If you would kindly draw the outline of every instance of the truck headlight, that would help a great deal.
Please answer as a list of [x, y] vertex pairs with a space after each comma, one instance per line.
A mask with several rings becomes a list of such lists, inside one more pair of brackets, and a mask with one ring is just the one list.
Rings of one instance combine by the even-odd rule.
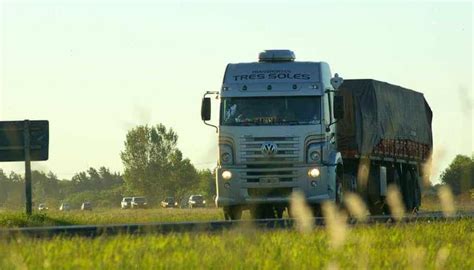
[[308, 176], [312, 178], [315, 178], [319, 176], [320, 174], [320, 170], [317, 168], [312, 168], [308, 170]]
[[230, 171], [226, 170], [225, 169], [222, 173], [222, 178], [225, 180], [230, 180], [232, 177], [232, 173]]

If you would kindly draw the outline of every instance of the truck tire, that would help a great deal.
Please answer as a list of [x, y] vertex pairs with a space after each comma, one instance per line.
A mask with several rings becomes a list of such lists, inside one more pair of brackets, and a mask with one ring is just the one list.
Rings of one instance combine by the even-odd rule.
[[336, 176], [335, 199], [336, 205], [340, 208], [344, 208], [344, 194], [347, 189], [348, 185], [345, 181], [344, 176], [344, 170], [341, 164], [336, 167]]
[[315, 204], [317, 205], [312, 205], [311, 207], [312, 213], [314, 218], [318, 218], [323, 217], [323, 214], [321, 204]]
[[226, 206], [223, 208], [224, 212], [224, 216], [225, 220], [237, 220], [241, 219], [242, 212], [242, 208], [239, 206]]
[[369, 211], [371, 215], [385, 215], [389, 214], [389, 210], [385, 200], [385, 196], [382, 196], [381, 192], [380, 173], [380, 167], [385, 164], [376, 164], [371, 164], [369, 175], [367, 191], [367, 204]]
[[414, 199], [413, 180], [411, 176], [410, 169], [411, 171], [410, 165], [406, 164], [402, 164], [402, 174], [400, 180], [401, 185], [400, 187], [400, 191], [403, 199], [403, 203], [407, 212], [411, 212], [413, 208], [414, 202], [413, 204]]
[[408, 213], [415, 213], [417, 212], [420, 205], [421, 197], [421, 192], [419, 184], [418, 176], [415, 167], [412, 165], [407, 165], [407, 194], [406, 205], [406, 209]]
[[419, 212], [418, 211], [421, 206], [421, 202], [422, 198], [421, 199], [422, 187], [422, 180], [421, 176], [415, 174], [415, 180], [416, 178], [415, 185], [415, 209], [416, 207], [415, 212]]

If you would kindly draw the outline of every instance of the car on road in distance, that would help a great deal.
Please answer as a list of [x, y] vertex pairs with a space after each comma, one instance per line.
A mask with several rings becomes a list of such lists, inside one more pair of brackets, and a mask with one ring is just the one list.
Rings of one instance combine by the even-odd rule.
[[203, 196], [201, 195], [192, 195], [189, 197], [188, 204], [190, 208], [205, 207], [206, 205], [206, 201], [205, 201]]
[[67, 211], [71, 210], [71, 208], [69, 204], [70, 203], [62, 203], [60, 206], [59, 210], [62, 211]]
[[81, 206], [81, 210], [83, 211], [86, 210], [92, 211], [92, 204], [90, 202], [86, 201], [87, 202], [83, 202]]
[[132, 197], [131, 204], [131, 208], [135, 209], [138, 208], [147, 208], [147, 203], [146, 198], [142, 196], [137, 196], [139, 197]]
[[45, 203], [40, 203], [38, 207], [39, 212], [40, 211], [44, 211], [48, 210], [48, 208]]
[[132, 197], [123, 197], [123, 198], [121, 202], [121, 209], [124, 209], [131, 208], [131, 205]]
[[162, 201], [161, 202], [161, 206], [164, 208], [173, 208], [178, 206], [178, 204], [175, 199], [174, 197], [167, 197]]

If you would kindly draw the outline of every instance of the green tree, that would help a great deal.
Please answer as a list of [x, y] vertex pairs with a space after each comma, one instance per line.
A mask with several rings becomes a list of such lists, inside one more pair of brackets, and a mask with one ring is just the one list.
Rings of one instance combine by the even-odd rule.
[[203, 169], [205, 170], [201, 170], [198, 172], [199, 178], [199, 187], [200, 193], [204, 194], [208, 199], [214, 199], [214, 198], [216, 194], [216, 190], [215, 179], [216, 179], [215, 170], [212, 171], [208, 169]]
[[462, 155], [457, 155], [446, 170], [441, 174], [441, 179], [444, 184], [448, 184], [451, 188], [454, 194], [458, 195], [462, 193], [467, 192], [472, 188], [474, 188], [474, 156], [470, 158], [466, 156]]
[[171, 162], [171, 174], [167, 184], [165, 188], [167, 195], [174, 195], [179, 202], [184, 198], [192, 193], [198, 189], [199, 184], [199, 180], [198, 173], [194, 166], [191, 163], [189, 159], [183, 159], [182, 154], [178, 149], [172, 157]]
[[56, 202], [59, 197], [59, 181], [57, 177], [54, 173], [50, 172], [47, 174], [43, 172], [37, 171], [32, 171], [33, 196], [33, 201], [36, 206], [38, 203], [47, 202], [52, 202], [52, 201]]
[[183, 159], [182, 153], [177, 147], [178, 136], [171, 128], [167, 129], [162, 123], [151, 127], [147, 125], [143, 126], [139, 126], [129, 131], [126, 136], [125, 149], [121, 154], [121, 158], [125, 168], [124, 175], [124, 179], [128, 190], [136, 195], [147, 195], [151, 201], [158, 201], [163, 197], [169, 195], [179, 195], [190, 189], [197, 185], [197, 173], [194, 167], [188, 159]]
[[7, 199], [8, 195], [9, 187], [9, 180], [7, 176], [1, 168], [0, 170], [0, 206], [4, 206], [3, 205]]
[[19, 174], [12, 172], [11, 172], [8, 178], [8, 192], [7, 199], [5, 203], [9, 208], [20, 208], [24, 206], [25, 198], [25, 192], [24, 181], [23, 177]]

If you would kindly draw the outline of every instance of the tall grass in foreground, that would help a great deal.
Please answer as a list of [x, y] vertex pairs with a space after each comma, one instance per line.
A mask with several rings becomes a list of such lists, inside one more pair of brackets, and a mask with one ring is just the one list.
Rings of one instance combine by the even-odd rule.
[[[312, 213], [301, 194], [294, 194], [291, 207], [297, 223], [297, 230], [289, 231], [261, 231], [252, 227], [242, 228], [215, 234], [185, 234], [136, 236], [124, 235], [91, 239], [77, 237], [69, 238], [37, 239], [19, 238], [12, 240], [0, 240], [0, 269], [229, 269], [395, 269], [474, 269], [474, 238], [474, 223], [473, 219], [417, 224], [401, 224], [347, 227], [346, 222], [347, 214], [332, 203], [323, 204], [323, 212], [327, 227], [314, 229], [311, 222]], [[146, 218], [153, 212], [152, 219], [158, 219], [161, 215], [188, 214], [215, 215], [218, 211], [204, 209], [200, 212], [167, 209], [158, 211], [149, 210], [122, 212]], [[357, 196], [348, 194], [346, 204], [350, 214], [361, 221], [365, 219], [366, 208], [362, 200]], [[403, 205], [397, 189], [391, 189], [388, 194], [391, 211], [399, 218], [403, 213]], [[455, 210], [449, 191], [441, 191], [440, 198], [447, 216]], [[115, 220], [116, 216], [108, 218], [102, 217], [101, 222]]]
[[0, 269], [330, 269], [474, 269], [474, 223], [471, 219], [454, 222], [442, 222], [429, 224], [359, 226], [348, 229], [344, 242], [336, 249], [332, 247], [331, 236], [322, 227], [303, 234], [297, 231], [231, 231], [215, 234], [187, 234], [134, 236], [126, 235], [91, 239], [76, 237], [71, 238], [35, 239], [0, 240]]

